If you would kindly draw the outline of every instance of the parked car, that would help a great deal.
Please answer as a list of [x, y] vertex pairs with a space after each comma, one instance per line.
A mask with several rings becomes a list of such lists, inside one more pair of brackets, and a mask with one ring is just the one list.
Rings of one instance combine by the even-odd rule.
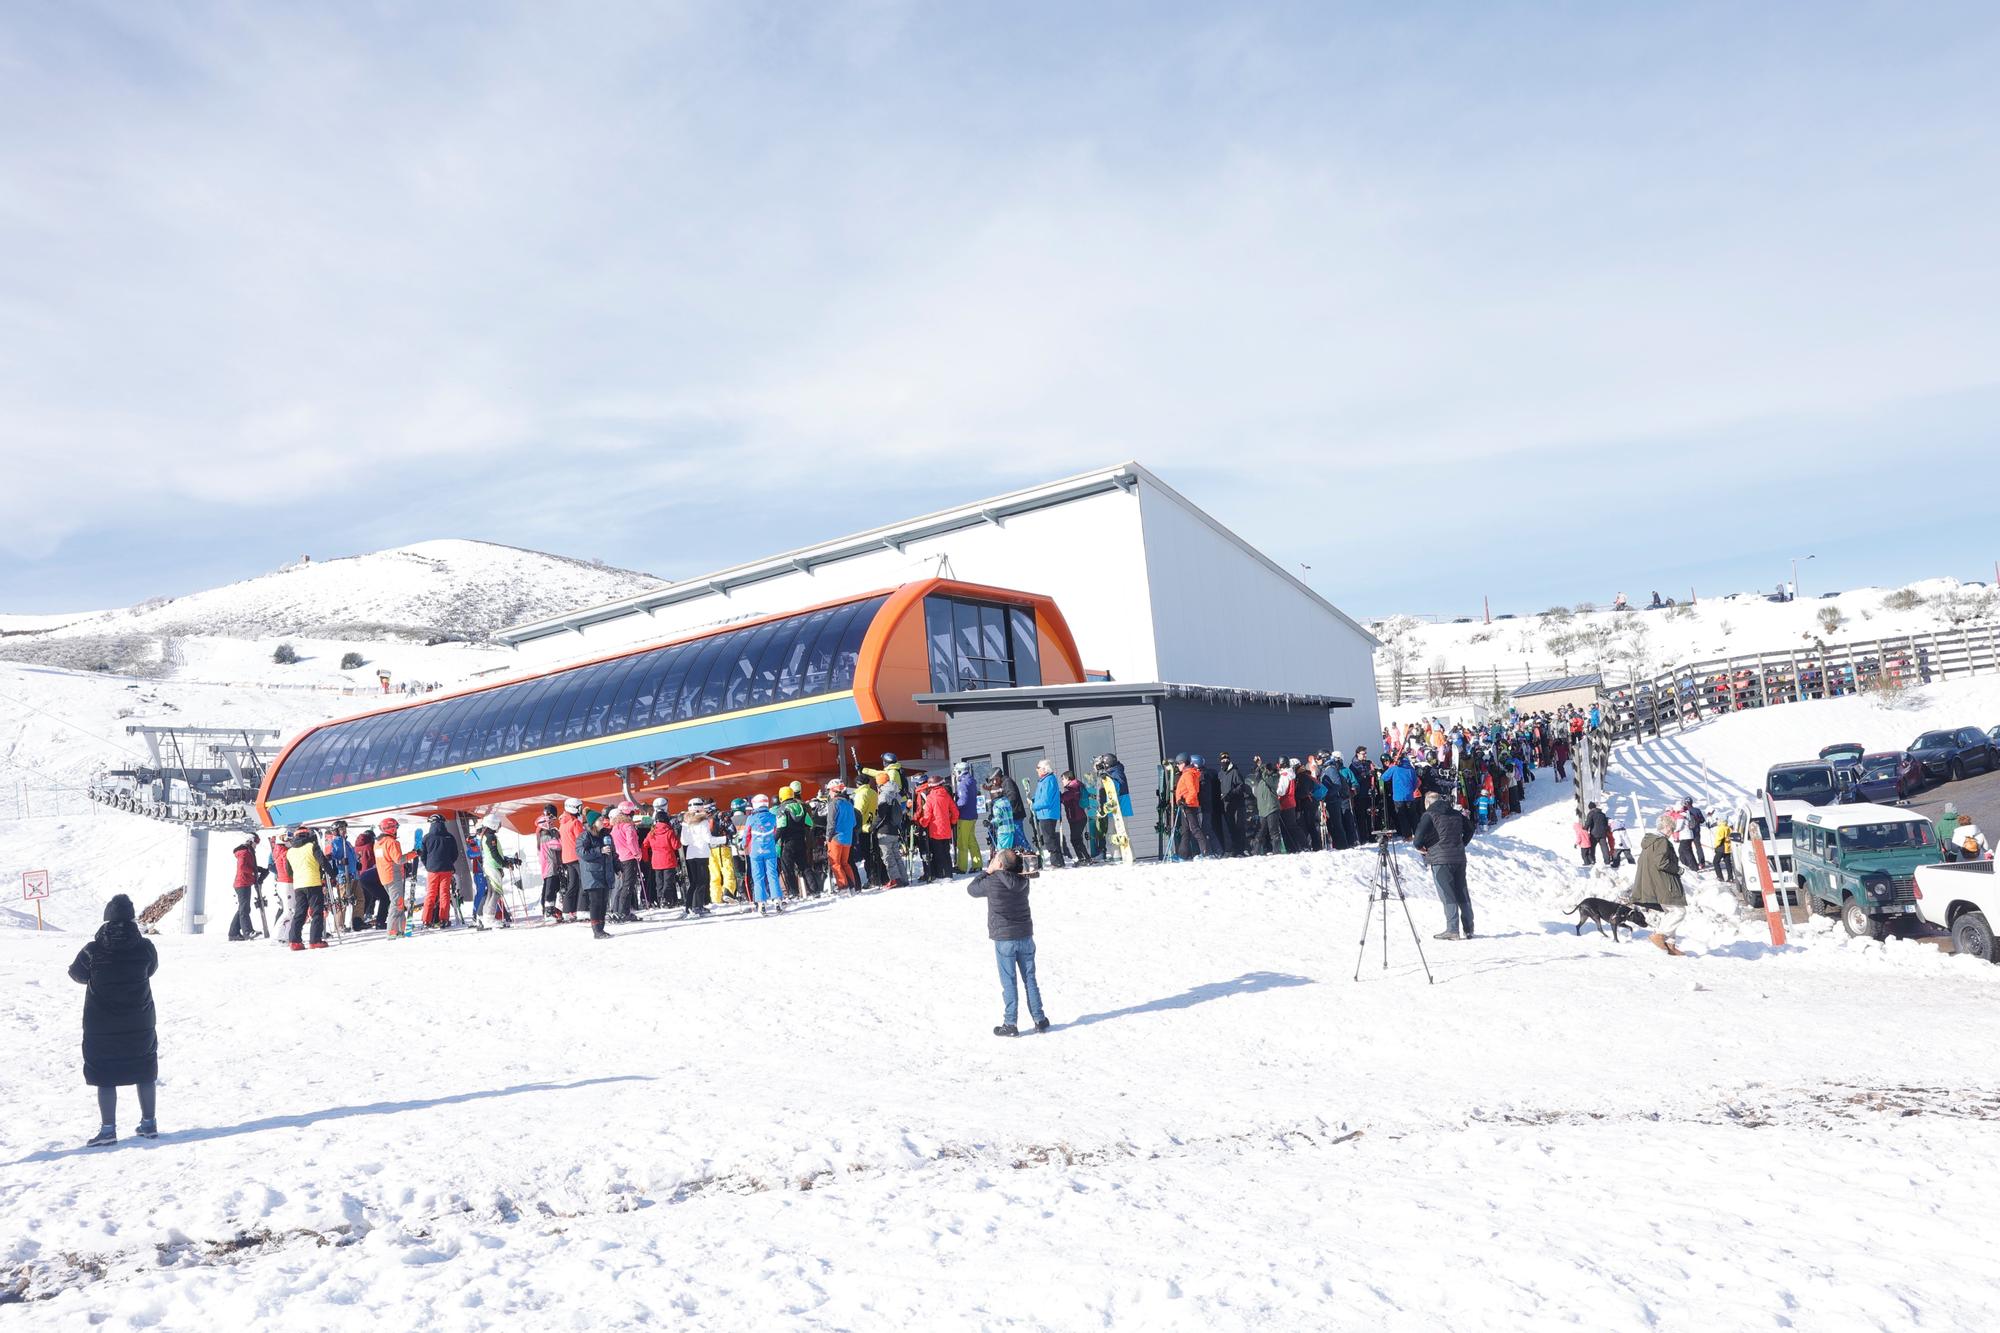
[[1845, 795], [1859, 776], [1860, 763], [1866, 748], [1858, 742], [1843, 742], [1823, 747], [1818, 757], [1834, 767], [1836, 782], [1843, 794], [1842, 799], [1848, 799]]
[[1800, 893], [1816, 911], [1837, 915], [1849, 936], [1875, 938], [1917, 917], [1914, 874], [1919, 866], [1937, 863], [1941, 855], [1932, 821], [1907, 810], [1872, 804], [1853, 804], [1813, 810], [1793, 822], [1795, 880]]
[[1987, 736], [1990, 744], [1996, 747], [1996, 750], [2000, 750], [2000, 726], [1996, 726], [1988, 729]]
[[1996, 947], [1994, 923], [2000, 921], [2000, 878], [1996, 878], [1993, 860], [1922, 865], [1915, 873], [1915, 898], [1921, 920], [1951, 930], [1955, 952], [1993, 962], [2000, 962], [2000, 948]]
[[1773, 884], [1781, 897], [1798, 901], [1790, 888], [1795, 882], [1792, 836], [1793, 821], [1801, 814], [1814, 808], [1804, 802], [1788, 800], [1773, 800], [1776, 817], [1775, 831], [1768, 825], [1762, 799], [1747, 799], [1739, 804], [1729, 820], [1737, 844], [1734, 881], [1740, 899], [1757, 908], [1764, 906], [1761, 880], [1746, 866], [1752, 831], [1762, 841]]
[[1954, 729], [1925, 732], [1908, 747], [1908, 752], [1920, 765], [1925, 776], [1956, 781], [1973, 772], [1990, 772], [1995, 766], [1996, 748], [1987, 735], [1975, 727], [1967, 726]]
[[1774, 801], [1781, 799], [1803, 801], [1815, 807], [1833, 803], [1840, 792], [1832, 765], [1822, 760], [1788, 762], [1774, 765], [1768, 770], [1764, 789]]
[[1890, 803], [1901, 800], [1921, 790], [1924, 783], [1920, 767], [1905, 751], [1868, 753], [1861, 758], [1856, 777], [1845, 794], [1854, 800], [1878, 803]]

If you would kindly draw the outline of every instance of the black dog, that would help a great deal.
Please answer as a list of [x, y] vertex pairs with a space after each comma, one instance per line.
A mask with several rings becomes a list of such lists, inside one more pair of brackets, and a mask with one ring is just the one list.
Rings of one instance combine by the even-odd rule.
[[1635, 929], [1645, 928], [1647, 924], [1641, 911], [1636, 905], [1595, 897], [1587, 897], [1564, 913], [1577, 915], [1576, 934], [1580, 935], [1582, 925], [1586, 923], [1595, 924], [1602, 935], [1607, 924], [1615, 941], [1619, 939], [1618, 930], [1620, 926]]

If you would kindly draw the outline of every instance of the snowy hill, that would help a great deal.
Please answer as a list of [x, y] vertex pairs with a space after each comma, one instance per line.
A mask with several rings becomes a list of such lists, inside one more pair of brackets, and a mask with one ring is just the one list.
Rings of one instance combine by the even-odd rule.
[[1386, 646], [1376, 657], [1379, 679], [1386, 684], [1400, 654], [1407, 679], [1431, 670], [1501, 671], [1509, 688], [1523, 679], [1602, 671], [1610, 681], [1641, 677], [1680, 664], [1732, 655], [1807, 649], [1820, 640], [1828, 644], [1942, 630], [1956, 623], [1988, 622], [2000, 611], [1990, 588], [1946, 578], [1921, 581], [1903, 589], [1861, 588], [1781, 604], [1759, 594], [1731, 594], [1669, 608], [1617, 612], [1606, 609], [1559, 608], [1484, 622], [1430, 624], [1408, 617], [1390, 617], [1373, 627]]
[[264, 641], [293, 636], [325, 640], [482, 639], [507, 625], [626, 595], [659, 584], [653, 576], [529, 550], [476, 541], [436, 540], [358, 556], [300, 563], [242, 582], [181, 597], [156, 599], [134, 607], [68, 618], [41, 617], [61, 623], [34, 637], [55, 640], [131, 635], [202, 636]]

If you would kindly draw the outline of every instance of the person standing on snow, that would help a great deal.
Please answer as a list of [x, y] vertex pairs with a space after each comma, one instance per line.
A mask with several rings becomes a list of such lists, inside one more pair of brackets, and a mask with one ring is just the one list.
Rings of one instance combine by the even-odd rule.
[[604, 928], [608, 914], [610, 895], [616, 872], [615, 852], [608, 820], [592, 810], [583, 819], [583, 830], [577, 837], [578, 870], [585, 907], [592, 925], [592, 937], [596, 939], [611, 938]]
[[1202, 809], [1202, 775], [1189, 756], [1179, 755], [1174, 758], [1179, 767], [1173, 790], [1175, 824], [1174, 837], [1176, 854], [1182, 859], [1191, 859], [1196, 855], [1211, 856], [1215, 853], [1208, 835]]
[[954, 870], [961, 873], [971, 871], [979, 865], [980, 859], [976, 827], [979, 811], [979, 783], [967, 761], [959, 760], [954, 765], [954, 797], [957, 808], [957, 818], [954, 828]]
[[560, 924], [562, 920], [561, 895], [563, 877], [561, 840], [555, 826], [555, 815], [546, 807], [536, 822], [536, 844], [538, 867], [542, 877], [541, 901], [545, 923]]
[[711, 854], [716, 842], [704, 800], [694, 797], [689, 802], [677, 827], [662, 816], [649, 834], [648, 846], [653, 849], [656, 870], [670, 880], [674, 873], [672, 866], [659, 870], [665, 839], [670, 836], [673, 844], [671, 854], [677, 864], [684, 864], [686, 883], [683, 900], [695, 916], [708, 916], [711, 899], [721, 902], [720, 888], [712, 890], [710, 883]]
[[1248, 784], [1257, 825], [1252, 851], [1258, 855], [1268, 855], [1284, 851], [1281, 805], [1277, 790], [1277, 774], [1260, 756], [1253, 756], [1252, 774]]
[[376, 859], [374, 830], [364, 828], [354, 839], [353, 847], [358, 868], [357, 879], [361, 897], [361, 913], [356, 929], [385, 929], [389, 898], [384, 891]]
[[233, 885], [236, 895], [237, 910], [231, 921], [228, 934], [229, 940], [245, 940], [255, 938], [257, 934], [251, 919], [252, 893], [259, 888], [269, 871], [257, 863], [258, 842], [254, 834], [234, 848], [235, 870]]
[[1419, 818], [1418, 779], [1407, 755], [1402, 755], [1382, 773], [1395, 813], [1395, 824], [1398, 835], [1405, 838], [1412, 837]]
[[1475, 834], [1469, 820], [1453, 803], [1433, 792], [1427, 795], [1428, 807], [1413, 832], [1413, 843], [1429, 865], [1444, 909], [1446, 928], [1433, 937], [1442, 940], [1457, 940], [1474, 938], [1473, 912], [1467, 883], [1465, 846]]
[[427, 875], [427, 891], [421, 921], [426, 928], [448, 929], [452, 923], [456, 884], [456, 869], [460, 853], [459, 838], [447, 828], [443, 814], [432, 814], [422, 840], [422, 862]]
[[682, 905], [683, 915], [707, 915], [706, 874], [702, 875], [702, 890], [697, 893], [691, 874], [684, 890], [678, 882], [684, 847], [682, 825], [672, 818], [665, 798], [658, 798], [653, 808], [653, 819], [641, 843], [642, 865], [651, 872], [655, 904], [666, 904], [670, 898], [678, 898]]
[[780, 851], [778, 823], [768, 796], [759, 794], [752, 799], [742, 831], [743, 847], [749, 862], [757, 912], [761, 916], [772, 908], [781, 913], [784, 909], [784, 893], [779, 873]]
[[1018, 850], [996, 851], [984, 870], [968, 884], [968, 895], [987, 900], [987, 923], [1000, 975], [1004, 1014], [1002, 1024], [993, 1029], [995, 1036], [1016, 1037], [1019, 999], [1015, 974], [1025, 989], [1029, 1013], [1037, 1032], [1047, 1033], [1050, 1025], [1044, 1010], [1036, 972], [1036, 950], [1029, 900], [1029, 879], [1022, 873], [1023, 863]]
[[956, 796], [941, 778], [926, 778], [919, 787], [916, 798], [918, 809], [917, 819], [926, 837], [928, 846], [928, 867], [931, 879], [941, 881], [953, 878], [953, 850], [958, 812]]
[[827, 803], [825, 812], [826, 840], [829, 873], [834, 889], [851, 894], [856, 891], [857, 883], [853, 860], [854, 843], [858, 828], [858, 820], [844, 782], [836, 778], [826, 784]]
[[405, 881], [403, 852], [398, 838], [399, 822], [392, 817], [380, 821], [374, 845], [378, 877], [389, 903], [387, 924], [392, 937], [400, 937], [404, 932], [407, 920], [407, 886]]
[[568, 916], [577, 916], [582, 885], [581, 861], [578, 843], [586, 829], [581, 799], [569, 797], [564, 804], [564, 813], [556, 824], [560, 840], [563, 881], [562, 894], [562, 913]]
[[628, 923], [638, 921], [634, 907], [638, 885], [641, 850], [641, 840], [635, 821], [638, 806], [630, 800], [620, 803], [610, 817], [610, 832], [616, 864], [615, 880], [609, 912], [610, 920]]
[[488, 814], [475, 831], [471, 851], [477, 851], [486, 871], [486, 881], [483, 894], [476, 890], [471, 919], [475, 927], [484, 929], [481, 919], [483, 903], [490, 898], [494, 923], [501, 928], [509, 928], [513, 922], [504, 895], [507, 871], [520, 865], [520, 859], [503, 854], [498, 839], [498, 831], [504, 822], [497, 811]]
[[[330, 868], [311, 828], [299, 828], [293, 836], [287, 855], [292, 884], [292, 907], [288, 936], [289, 948], [294, 951], [327, 948], [324, 936], [327, 905], [325, 887], [330, 877]], [[302, 936], [308, 934], [311, 942], [302, 942]]]
[[872, 780], [864, 774], [857, 777], [853, 799], [857, 820], [857, 831], [853, 855], [857, 869], [870, 887], [880, 887], [887, 878], [877, 845], [876, 824], [879, 796]]
[[1049, 761], [1045, 759], [1038, 762], [1032, 810], [1040, 836], [1041, 846], [1055, 868], [1062, 868], [1064, 862], [1059, 833], [1059, 825], [1062, 815], [1061, 785]]
[[1084, 784], [1070, 771], [1064, 771], [1060, 776], [1061, 809], [1067, 828], [1072, 857], [1079, 864], [1087, 864], [1093, 859], [1085, 837], [1085, 817], [1083, 807]]
[[351, 928], [359, 928], [361, 912], [360, 890], [358, 882], [358, 861], [353, 844], [348, 840], [346, 820], [335, 821], [322, 850], [330, 869], [328, 884], [334, 892], [334, 910], [338, 920], [343, 912]]
[[140, 931], [130, 897], [119, 893], [107, 903], [100, 928], [93, 939], [82, 947], [67, 971], [72, 980], [86, 986], [82, 1023], [83, 1080], [96, 1089], [101, 1126], [86, 1146], [105, 1146], [116, 1142], [116, 1088], [135, 1084], [141, 1117], [136, 1132], [145, 1139], [158, 1137], [155, 1098], [158, 1068], [156, 1011], [149, 981], [159, 965], [156, 947]]
[[1687, 901], [1680, 863], [1674, 849], [1675, 821], [1671, 813], [1663, 812], [1657, 820], [1656, 831], [1647, 833], [1642, 840], [1638, 857], [1636, 878], [1624, 901], [1657, 912], [1652, 942], [1671, 956], [1684, 956], [1673, 941], [1686, 914]]

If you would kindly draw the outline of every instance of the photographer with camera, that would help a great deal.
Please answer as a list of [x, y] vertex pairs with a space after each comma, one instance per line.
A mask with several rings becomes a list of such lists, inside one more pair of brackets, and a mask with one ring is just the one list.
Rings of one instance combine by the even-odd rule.
[[982, 872], [968, 884], [968, 896], [987, 899], [987, 923], [1000, 975], [1004, 1014], [1003, 1023], [993, 1029], [995, 1036], [1010, 1037], [1018, 1035], [1016, 1024], [1019, 1000], [1016, 977], [1025, 988], [1029, 1013], [1037, 1032], [1048, 1032], [1050, 1025], [1044, 1011], [1036, 974], [1036, 952], [1028, 891], [1035, 872], [1025, 869], [1020, 851], [1010, 848], [996, 851]]
[[1445, 914], [1446, 929], [1433, 937], [1442, 940], [1472, 939], [1474, 933], [1473, 914], [1467, 884], [1465, 846], [1475, 834], [1470, 820], [1448, 799], [1433, 791], [1425, 796], [1427, 807], [1414, 829], [1413, 844], [1430, 867]]

